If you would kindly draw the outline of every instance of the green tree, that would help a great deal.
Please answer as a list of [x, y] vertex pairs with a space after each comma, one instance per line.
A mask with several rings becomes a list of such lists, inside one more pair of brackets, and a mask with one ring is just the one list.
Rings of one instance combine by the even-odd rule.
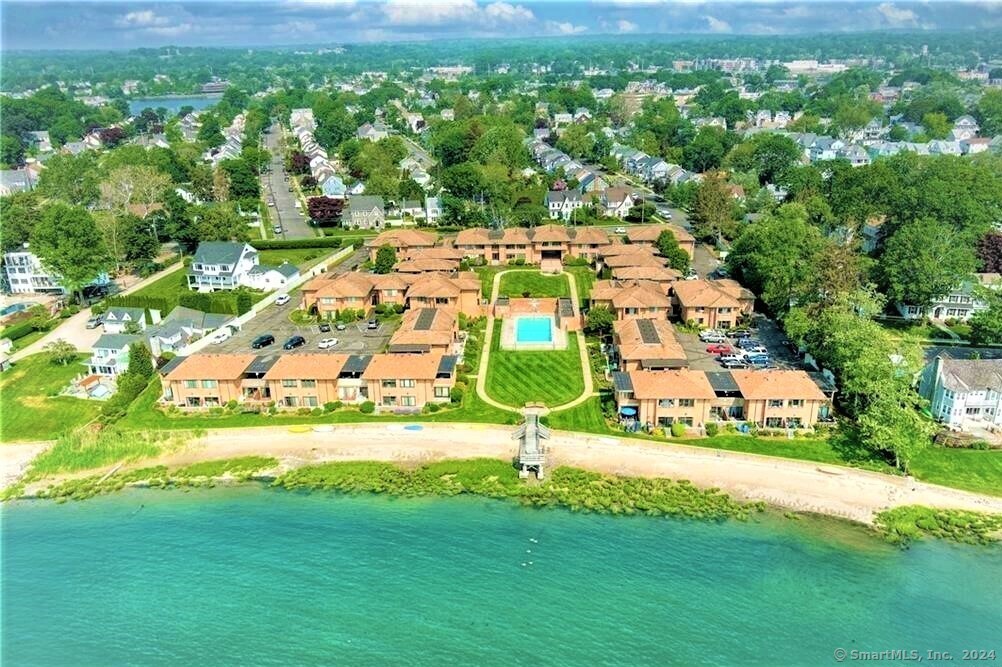
[[970, 326], [970, 342], [975, 345], [997, 345], [1002, 344], [1002, 296], [994, 289], [981, 289], [975, 297], [986, 303], [986, 309], [975, 312], [968, 322]]
[[31, 236], [32, 251], [39, 257], [46, 268], [59, 276], [62, 285], [72, 293], [79, 294], [83, 287], [90, 283], [110, 267], [111, 262], [101, 234], [91, 214], [85, 208], [59, 203], [52, 203], [46, 207]]
[[217, 147], [221, 145], [225, 142], [225, 138], [222, 132], [220, 123], [217, 114], [203, 114], [201, 118], [201, 125], [197, 133], [197, 139], [211, 148]]
[[959, 234], [940, 222], [929, 218], [922, 218], [905, 223], [896, 230], [885, 243], [885, 249], [880, 261], [881, 274], [888, 296], [894, 301], [926, 308], [934, 299], [944, 296], [975, 270], [976, 262], [973, 247], [961, 239]]
[[981, 136], [991, 137], [1002, 134], [1002, 90], [993, 87], [984, 93], [976, 105], [975, 113], [979, 122]]
[[378, 274], [386, 274], [390, 273], [397, 262], [397, 258], [396, 253], [393, 247], [389, 245], [383, 245], [377, 251], [374, 267], [374, 271]]
[[120, 220], [120, 238], [124, 252], [123, 259], [135, 269], [139, 269], [153, 262], [160, 250], [160, 243], [148, 221], [134, 215], [125, 215]]
[[67, 365], [76, 359], [77, 353], [75, 346], [61, 338], [45, 345], [44, 350], [52, 362], [61, 365]]
[[133, 376], [141, 378], [147, 381], [153, 377], [154, 369], [151, 352], [149, 348], [142, 342], [135, 342], [130, 345], [129, 352], [129, 363], [127, 373]]
[[683, 164], [686, 168], [700, 173], [719, 168], [724, 156], [729, 148], [725, 131], [719, 127], [711, 126], [704, 126], [697, 132], [692, 142], [683, 148]]
[[45, 198], [56, 199], [72, 204], [86, 206], [96, 203], [99, 197], [99, 185], [101, 172], [96, 151], [86, 151], [78, 155], [62, 154], [54, 155], [47, 161], [39, 179], [38, 190]]
[[748, 141], [733, 148], [724, 161], [724, 165], [738, 171], [754, 171], [758, 176], [760, 184], [773, 183], [788, 169], [799, 163], [803, 155], [801, 148], [789, 137], [773, 133], [760, 133], [755, 135]]
[[693, 226], [692, 231], [697, 238], [707, 241], [716, 241], [721, 237], [732, 236], [736, 228], [734, 217], [734, 202], [721, 172], [709, 172], [696, 189], [689, 212], [689, 216]]
[[594, 146], [595, 140], [584, 125], [580, 124], [574, 124], [565, 128], [556, 143], [556, 148], [563, 151], [572, 157], [577, 158], [582, 158], [591, 153]]
[[952, 124], [945, 114], [937, 112], [931, 112], [925, 114], [922, 118], [922, 124], [927, 135], [932, 139], [944, 139], [948, 136], [952, 129]]
[[611, 333], [615, 319], [615, 315], [608, 307], [602, 306], [590, 308], [586, 317], [586, 323], [585, 328], [588, 333], [596, 335], [607, 335]]
[[260, 196], [260, 182], [257, 174], [251, 165], [244, 159], [231, 159], [220, 162], [219, 168], [227, 175], [229, 183], [229, 198], [233, 200], [242, 201], [257, 200]]
[[666, 258], [669, 267], [683, 273], [687, 272], [689, 268], [689, 256], [680, 246], [674, 234], [670, 230], [666, 229], [661, 231], [656, 240], [655, 244], [661, 256]]
[[30, 239], [31, 232], [40, 214], [40, 201], [36, 192], [17, 192], [5, 197], [0, 197], [0, 243], [3, 252], [19, 251]]

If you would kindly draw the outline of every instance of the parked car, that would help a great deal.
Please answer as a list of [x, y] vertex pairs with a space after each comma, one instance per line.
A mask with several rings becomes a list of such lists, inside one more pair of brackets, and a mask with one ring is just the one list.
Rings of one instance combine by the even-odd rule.
[[306, 344], [306, 340], [303, 336], [299, 335], [294, 335], [287, 340], [283, 345], [283, 349], [287, 350], [291, 350], [302, 346]]
[[273, 232], [276, 234], [280, 234], [284, 231], [281, 225], [274, 225], [273, 228]]
[[335, 329], [339, 331], [342, 331], [346, 330], [347, 326], [344, 322], [338, 321], [335, 324]]
[[761, 342], [755, 339], [750, 338], [739, 338], [736, 343], [739, 348], [747, 350], [753, 348], [762, 346]]
[[721, 359], [721, 364], [723, 368], [730, 369], [743, 369], [748, 368], [748, 364], [740, 359], [730, 359], [725, 361]]
[[619, 227], [615, 228], [614, 233], [619, 234], [623, 234], [627, 233], [625, 227]]
[[709, 329], [699, 332], [699, 339], [704, 342], [720, 342], [724, 337], [723, 333], [714, 329]]
[[769, 364], [770, 360], [769, 356], [766, 354], [754, 354], [745, 356], [745, 361], [750, 364], [756, 366], [765, 366]]
[[760, 345], [748, 348], [745, 348], [746, 355], [768, 355], [768, 349], [763, 346]]
[[281, 306], [285, 305], [289, 303], [291, 299], [288, 294], [282, 294], [277, 297], [275, 301], [276, 305]]
[[103, 315], [98, 315], [92, 317], [87, 320], [86, 325], [86, 329], [95, 329], [103, 323]]
[[252, 341], [251, 346], [254, 349], [259, 349], [266, 347], [275, 343], [275, 337], [270, 334], [262, 334], [256, 338]]
[[331, 330], [331, 325], [328, 323], [321, 323], [318, 328], [321, 333], [329, 333]]
[[340, 341], [336, 338], [325, 338], [320, 340], [318, 344], [318, 349], [328, 349], [336, 346]]
[[751, 337], [751, 332], [746, 329], [737, 329], [733, 330], [729, 333], [729, 337], [735, 339], [742, 339]]
[[724, 364], [729, 363], [745, 363], [744, 355], [737, 353], [733, 354], [719, 356], [719, 361]]
[[376, 330], [379, 328], [379, 324], [378, 320], [374, 319], [370, 319], [367, 323], [366, 328], [369, 330]]
[[721, 343], [715, 343], [717, 344], [712, 344], [706, 347], [706, 352], [713, 354], [726, 355], [732, 354], [734, 352], [733, 348], [729, 345]]
[[228, 328], [223, 328], [215, 333], [212, 337], [210, 342], [213, 344], [220, 344], [232, 337], [232, 331]]
[[719, 266], [712, 272], [711, 277], [716, 278], [726, 278], [729, 276], [729, 272], [725, 266]]
[[684, 279], [688, 281], [691, 280], [698, 280], [699, 276], [697, 272], [691, 269], [685, 275]]

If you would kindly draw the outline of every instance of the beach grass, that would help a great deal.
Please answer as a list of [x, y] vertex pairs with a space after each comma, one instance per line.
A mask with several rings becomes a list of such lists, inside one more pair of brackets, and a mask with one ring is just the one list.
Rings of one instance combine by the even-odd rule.
[[67, 387], [74, 378], [88, 369], [83, 364], [87, 355], [80, 355], [67, 365], [55, 364], [45, 352], [24, 357], [0, 376], [0, 442], [6, 443], [19, 441], [50, 440], [65, 432], [86, 424], [97, 416], [102, 402], [65, 396], [57, 396], [58, 392]]
[[579, 335], [574, 332], [567, 332], [568, 345], [565, 350], [539, 351], [514, 351], [500, 350], [501, 324], [499, 320], [495, 324], [491, 352], [487, 369], [486, 386], [487, 393], [496, 400], [515, 407], [521, 406], [528, 402], [541, 402], [549, 406], [557, 406], [572, 400], [581, 394], [584, 388], [584, 383], [578, 349]]
[[546, 275], [535, 270], [530, 271], [514, 271], [504, 274], [501, 278], [499, 289], [499, 295], [513, 297], [524, 297], [553, 298], [570, 296], [570, 286], [567, 277], [563, 275]]
[[60, 437], [53, 446], [41, 453], [33, 460], [28, 474], [29, 478], [36, 479], [49, 475], [87, 470], [154, 457], [182, 446], [187, 439], [186, 434], [177, 432], [171, 433], [110, 430], [99, 431], [78, 430]]
[[913, 541], [927, 537], [931, 537], [969, 544], [985, 544], [997, 542], [1002, 531], [1002, 516], [963, 510], [933, 508], [914, 505], [897, 507], [880, 512], [875, 517], [875, 527], [889, 542], [905, 545]]

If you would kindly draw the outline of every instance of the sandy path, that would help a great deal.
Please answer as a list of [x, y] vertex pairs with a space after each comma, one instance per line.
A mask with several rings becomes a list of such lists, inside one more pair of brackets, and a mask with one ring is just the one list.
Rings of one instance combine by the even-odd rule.
[[[564, 464], [607, 473], [689, 480], [700, 487], [716, 487], [738, 498], [760, 500], [787, 509], [822, 513], [871, 524], [873, 513], [894, 506], [911, 504], [1002, 513], [1002, 499], [919, 482], [909, 478], [891, 476], [835, 466], [694, 447], [554, 431], [549, 443], [550, 466]], [[424, 424], [421, 430], [405, 430], [402, 425], [363, 424], [328, 427], [321, 431], [295, 432], [286, 427], [215, 430], [181, 450], [164, 456], [155, 462], [174, 466], [201, 460], [258, 454], [276, 457], [289, 467], [311, 462], [342, 460], [375, 460], [417, 462], [447, 458], [491, 457], [511, 460], [517, 451], [511, 428], [474, 424]]]
[[28, 464], [38, 455], [52, 444], [51, 442], [28, 442], [13, 444], [0, 444], [0, 490], [5, 489], [10, 485], [16, 482], [25, 472]]

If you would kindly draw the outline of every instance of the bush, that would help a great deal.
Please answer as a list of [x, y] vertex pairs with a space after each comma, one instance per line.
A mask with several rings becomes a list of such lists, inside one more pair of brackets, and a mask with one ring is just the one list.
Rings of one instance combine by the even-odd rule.
[[225, 408], [231, 411], [236, 410], [239, 406], [238, 400], [232, 399], [226, 403]]
[[7, 338], [14, 341], [28, 335], [36, 330], [35, 324], [32, 321], [23, 323], [7, 327], [0, 334], [0, 338]]
[[141, 308], [147, 310], [156, 310], [160, 312], [161, 316], [166, 316], [172, 308], [172, 306], [165, 297], [134, 295], [126, 295], [124, 296], [112, 296], [105, 299], [104, 304], [108, 307], [120, 307]]
[[334, 402], [329, 402], [325, 403], [323, 407], [323, 411], [328, 412], [333, 412], [341, 408], [343, 404], [339, 400]]
[[710, 422], [705, 425], [705, 432], [708, 437], [713, 437], [717, 435], [719, 431], [719, 427], [716, 423]]
[[454, 387], [450, 392], [450, 399], [452, 403], [457, 404], [461, 404], [464, 397], [464, 390], [458, 387]]
[[670, 430], [672, 437], [679, 438], [684, 436], [686, 432], [686, 427], [684, 423], [676, 422], [671, 425]]
[[255, 248], [260, 250], [269, 249], [279, 250], [278, 249], [340, 248], [342, 244], [342, 240], [339, 236], [318, 238], [296, 239], [279, 239], [255, 240], [251, 243]]
[[425, 405], [427, 411], [431, 413], [437, 413], [441, 408], [440, 404], [435, 403], [429, 403]]
[[371, 401], [366, 401], [360, 405], [359, 410], [362, 414], [370, 414], [374, 413], [375, 409], [375, 403]]

